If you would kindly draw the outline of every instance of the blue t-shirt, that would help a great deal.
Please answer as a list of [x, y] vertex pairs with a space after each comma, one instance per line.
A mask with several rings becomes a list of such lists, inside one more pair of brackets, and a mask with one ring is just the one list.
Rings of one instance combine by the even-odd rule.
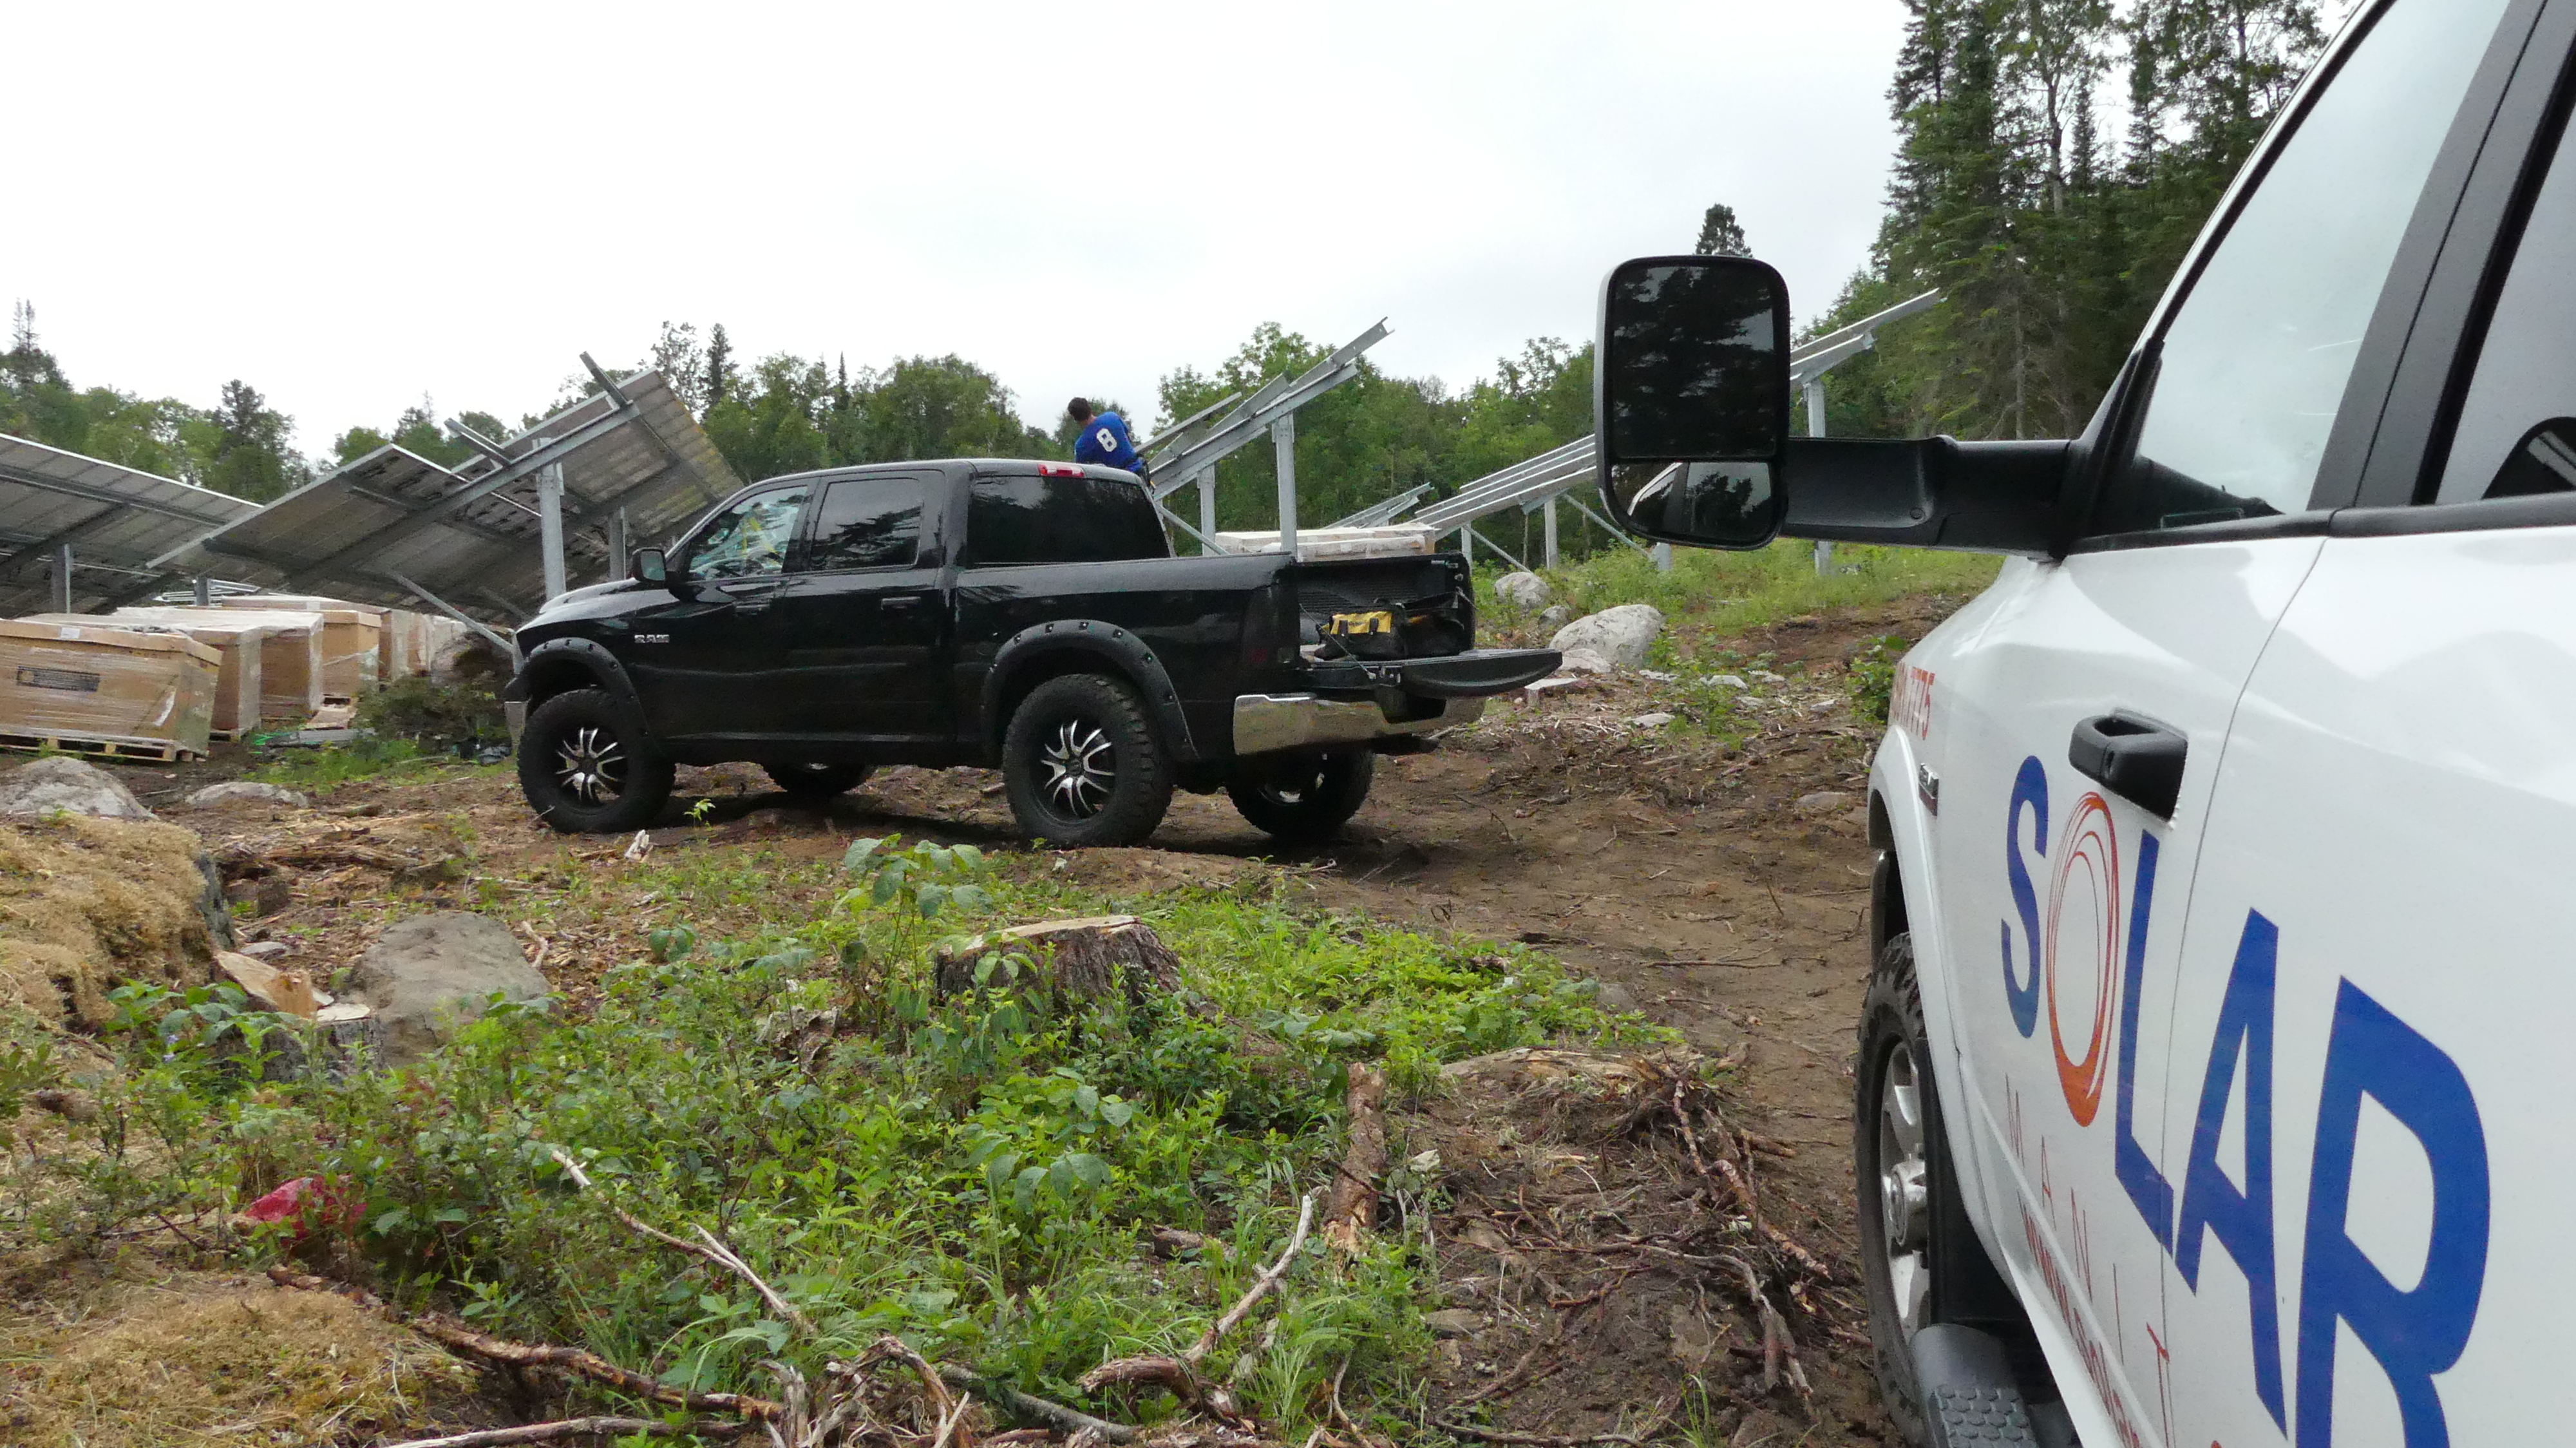
[[1075, 442], [1073, 459], [1078, 463], [1104, 465], [1130, 471], [1140, 471], [1141, 460], [1132, 442], [1126, 423], [1115, 412], [1101, 412], [1085, 423]]

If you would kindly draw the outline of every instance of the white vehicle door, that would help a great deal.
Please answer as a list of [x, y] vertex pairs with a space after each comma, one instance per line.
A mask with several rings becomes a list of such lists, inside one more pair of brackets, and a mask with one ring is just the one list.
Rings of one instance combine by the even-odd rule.
[[2523, 55], [2460, 196], [2409, 332], [2354, 508], [2338, 514], [2318, 560], [2251, 679], [2226, 748], [2188, 920], [2167, 1090], [2165, 1172], [2179, 1195], [2170, 1319], [2176, 1443], [2461, 1444], [2568, 1442], [2564, 1353], [2576, 1277], [2563, 1220], [2570, 1184], [2565, 1091], [2576, 990], [2563, 911], [2576, 838], [2576, 146], [2549, 147], [2576, 38], [2576, 7], [2559, 0], [2502, 46]]
[[1929, 668], [1926, 753], [1938, 772], [1937, 844], [1946, 946], [1986, 1223], [2059, 1370], [2089, 1377], [2109, 1422], [2079, 1425], [2129, 1443], [2208, 1443], [2177, 1427], [2169, 1284], [2180, 1158], [2166, 1058], [2183, 930], [2224, 743], [2243, 687], [2322, 548], [2330, 508], [2351, 498], [2358, 470], [2341, 440], [2376, 420], [2378, 399], [2345, 405], [2365, 330], [2505, 0], [2397, 0], [2361, 20], [2323, 63], [2176, 281], [2089, 443], [2101, 469], [2087, 529], [2064, 560], [2009, 564], [1977, 630]]

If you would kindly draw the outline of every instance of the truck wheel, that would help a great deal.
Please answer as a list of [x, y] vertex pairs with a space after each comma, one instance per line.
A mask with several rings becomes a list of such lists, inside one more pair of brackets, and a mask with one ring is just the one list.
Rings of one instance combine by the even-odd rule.
[[602, 689], [583, 689], [554, 696], [539, 704], [528, 717], [516, 756], [524, 797], [551, 827], [566, 834], [619, 832], [648, 826], [668, 801], [674, 766], [649, 745], [639, 720]]
[[1145, 706], [1128, 686], [1104, 675], [1065, 675], [1042, 683], [1022, 701], [1005, 730], [1003, 767], [1007, 797], [1023, 833], [1071, 848], [1131, 845], [1144, 842], [1165, 815], [1174, 788], [1173, 771], [1158, 742]]
[[764, 771], [780, 790], [803, 801], [814, 802], [826, 801], [855, 787], [869, 776], [871, 768], [865, 765], [805, 764], [771, 764], [763, 766]]
[[1854, 1158], [1864, 1283], [1883, 1406], [1903, 1442], [1922, 1445], [1927, 1431], [1911, 1346], [1916, 1330], [1935, 1322], [1981, 1322], [2011, 1313], [2011, 1297], [1968, 1222], [1949, 1150], [1944, 1117], [1933, 1076], [1910, 932], [1890, 937], [1873, 971], [1858, 1030]]
[[1283, 843], [1311, 843], [1328, 839], [1357, 812], [1367, 797], [1373, 781], [1374, 754], [1363, 750], [1252, 761], [1228, 781], [1227, 791], [1244, 820]]

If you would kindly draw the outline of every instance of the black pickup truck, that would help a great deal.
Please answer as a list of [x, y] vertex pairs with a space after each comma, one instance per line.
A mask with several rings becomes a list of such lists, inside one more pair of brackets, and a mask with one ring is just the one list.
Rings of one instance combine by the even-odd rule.
[[1063, 846], [1135, 844], [1156, 828], [1175, 789], [1228, 792], [1247, 821], [1284, 841], [1325, 838], [1356, 811], [1370, 787], [1374, 753], [1430, 748], [1426, 734], [1477, 717], [1486, 697], [1546, 675], [1559, 661], [1552, 650], [1478, 650], [1468, 566], [1457, 554], [1298, 562], [1278, 552], [1175, 557], [1153, 500], [1131, 473], [1027, 460], [948, 460], [882, 465], [770, 479], [728, 500], [669, 549], [638, 549], [628, 578], [563, 595], [517, 632], [518, 664], [508, 691], [525, 797], [559, 831], [627, 831], [653, 822], [666, 806], [676, 763], [756, 762], [789, 794], [825, 799], [887, 764], [999, 766], [1014, 814], [1026, 834]]

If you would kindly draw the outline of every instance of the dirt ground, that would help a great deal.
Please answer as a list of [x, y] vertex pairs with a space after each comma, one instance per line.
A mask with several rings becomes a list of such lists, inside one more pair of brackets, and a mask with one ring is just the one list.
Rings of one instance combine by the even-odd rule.
[[[1294, 869], [1320, 907], [1543, 948], [1603, 981], [1605, 999], [1673, 1030], [1684, 1047], [1658, 1064], [1509, 1060], [1455, 1073], [1454, 1091], [1398, 1113], [1399, 1151], [1439, 1150], [1446, 1198], [1430, 1220], [1447, 1298], [1430, 1402], [1436, 1415], [1473, 1413], [1503, 1434], [1598, 1435], [1661, 1425], [1707, 1444], [1882, 1442], [1852, 1238], [1849, 1053], [1867, 971], [1866, 765], [1879, 728], [1852, 711], [1845, 662], [1876, 635], [1920, 636], [1948, 605], [1919, 601], [1790, 620], [1733, 646], [1750, 658], [1752, 731], [1736, 744], [1634, 717], [1673, 706], [1689, 682], [1624, 675], [1514, 703], [1430, 754], [1382, 759], [1370, 802], [1332, 846], [1281, 856], [1219, 796], [1180, 796], [1149, 848], [1065, 857], [1062, 867], [1108, 891], [1149, 891], [1265, 867]], [[288, 941], [293, 964], [349, 963], [393, 915], [544, 889], [621, 856], [632, 840], [561, 839], [533, 823], [505, 771], [435, 785], [367, 780], [340, 788], [315, 811], [172, 808], [190, 787], [242, 768], [222, 758], [180, 770], [127, 770], [130, 785], [218, 850], [267, 861], [275, 912], [245, 926], [246, 938]], [[994, 774], [890, 769], [822, 811], [793, 808], [755, 770], [683, 770], [679, 803], [651, 838], [656, 851], [752, 846], [745, 858], [821, 860], [858, 835], [888, 833], [1016, 847]], [[1727, 1193], [1700, 1148], [1748, 1176], [1765, 1224], [1825, 1268], [1780, 1302], [1809, 1391], [1766, 1377], [1763, 1328], [1733, 1270], [1745, 1244], [1713, 1237]], [[550, 901], [520, 927], [543, 971], [578, 1006], [605, 968], [640, 952], [655, 902], [609, 888]], [[1689, 1073], [1700, 1115], [1657, 1114], [1668, 1069]], [[1569, 1089], [1521, 1091], [1514, 1073]], [[693, 821], [678, 811], [701, 796], [713, 802]], [[470, 872], [439, 864], [469, 846]]]

